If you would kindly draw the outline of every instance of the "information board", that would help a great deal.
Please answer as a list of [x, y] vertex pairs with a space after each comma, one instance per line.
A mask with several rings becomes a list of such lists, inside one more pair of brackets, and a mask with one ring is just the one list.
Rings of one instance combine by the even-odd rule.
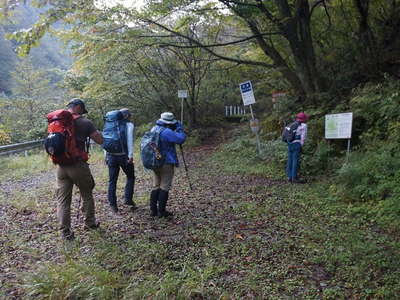
[[178, 98], [188, 98], [188, 91], [186, 90], [178, 90]]
[[351, 112], [349, 113], [331, 114], [325, 116], [325, 139], [351, 139], [353, 113]]
[[239, 84], [239, 85], [243, 102], [244, 106], [250, 105], [255, 103], [255, 99], [252, 87], [251, 81], [248, 81], [244, 82]]

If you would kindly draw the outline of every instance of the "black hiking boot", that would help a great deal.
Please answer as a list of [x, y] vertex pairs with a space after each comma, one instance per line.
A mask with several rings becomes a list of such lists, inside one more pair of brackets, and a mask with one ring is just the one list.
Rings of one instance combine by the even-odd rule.
[[294, 178], [293, 180], [292, 178], [292, 183], [303, 184], [307, 183], [306, 182], [306, 180], [301, 178]]
[[154, 217], [158, 215], [158, 210], [157, 205], [160, 189], [156, 189], [151, 191], [150, 200], [150, 206], [151, 216]]
[[62, 239], [67, 241], [71, 241], [75, 239], [75, 236], [73, 232], [70, 229], [66, 229], [62, 231], [61, 234]]
[[137, 208], [136, 204], [132, 201], [129, 202], [125, 201], [124, 204], [128, 206], [129, 206], [129, 210], [132, 212], [134, 212]]
[[129, 210], [131, 212], [135, 212], [138, 208], [135, 204], [134, 205], [130, 205]]
[[158, 200], [159, 204], [158, 211], [158, 217], [162, 218], [163, 217], [171, 217], [174, 215], [170, 212], [166, 211], [166, 207], [169, 195], [169, 192], [164, 190], [160, 189]]
[[115, 214], [117, 214], [119, 211], [117, 206], [115, 205], [110, 205], [111, 211]]
[[124, 204], [128, 206], [132, 206], [136, 207], [136, 205], [132, 200], [130, 201], [126, 201], [125, 199]]
[[91, 230], [96, 230], [100, 228], [100, 222], [97, 222], [91, 225], [86, 225], [86, 224], [84, 225], [84, 229], [88, 231]]

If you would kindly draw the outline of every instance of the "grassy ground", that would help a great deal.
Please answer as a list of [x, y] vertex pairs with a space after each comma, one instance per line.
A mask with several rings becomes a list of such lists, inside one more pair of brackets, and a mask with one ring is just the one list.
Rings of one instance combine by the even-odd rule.
[[2, 171], [0, 174], [0, 183], [6, 181], [10, 181], [10, 179], [16, 180], [20, 179], [24, 177], [28, 174], [33, 175], [52, 169], [53, 165], [49, 159], [47, 155], [45, 155], [43, 151], [39, 152], [35, 150], [32, 150], [31, 154], [27, 157], [20, 155], [15, 155], [8, 157], [0, 157], [0, 168]]
[[[192, 149], [186, 154], [194, 191], [189, 190], [183, 167], [178, 169], [168, 208], [176, 214], [172, 220], [154, 219], [148, 216], [148, 194], [150, 187], [150, 174], [141, 169], [140, 162], [136, 163], [137, 176], [135, 194], [139, 208], [134, 214], [121, 204], [121, 216], [111, 214], [106, 203], [107, 171], [102, 162], [102, 153], [94, 153], [91, 165], [96, 181], [95, 193], [97, 215], [102, 227], [100, 231], [88, 232], [82, 230], [82, 221], [76, 218], [78, 194], [74, 194], [73, 217], [76, 242], [62, 243], [56, 228], [53, 173], [45, 172], [29, 176], [32, 168], [26, 166], [26, 176], [17, 180], [3, 181], [0, 202], [0, 280], [0, 298], [69, 299], [333, 299], [396, 299], [400, 291], [400, 245], [398, 236], [391, 235], [360, 215], [350, 215], [345, 204], [330, 199], [328, 185], [323, 183], [304, 185], [290, 185], [285, 182], [279, 165], [265, 163], [256, 159], [241, 159], [240, 152], [228, 147], [219, 147], [215, 142]], [[121, 197], [124, 180], [119, 181], [119, 193]]]

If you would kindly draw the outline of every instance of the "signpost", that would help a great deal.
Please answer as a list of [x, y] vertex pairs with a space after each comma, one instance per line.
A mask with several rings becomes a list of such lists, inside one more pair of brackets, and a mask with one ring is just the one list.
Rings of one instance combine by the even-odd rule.
[[[188, 96], [188, 91], [186, 90], [178, 90], [178, 98], [182, 99], [181, 100], [181, 123], [183, 127], [183, 99], [186, 99]], [[183, 148], [182, 144], [179, 144], [179, 145], [181, 152], [182, 158], [184, 165], [189, 186], [190, 190], [194, 190], [193, 189], [188, 172], [188, 168], [186, 162], [183, 150]]]
[[348, 141], [347, 146], [347, 150], [346, 161], [347, 163], [350, 150], [350, 144], [352, 131], [352, 127], [353, 113], [352, 112], [348, 113], [344, 113], [325, 115], [325, 139], [347, 139]]
[[183, 125], [183, 109], [184, 107], [183, 103], [183, 99], [189, 98], [188, 97], [188, 91], [186, 90], [178, 90], [178, 98], [182, 99], [181, 100], [181, 121]]
[[245, 81], [247, 82], [240, 83], [239, 86], [244, 106], [249, 106], [251, 114], [250, 126], [252, 131], [252, 132], [256, 134], [256, 138], [257, 144], [258, 153], [261, 154], [261, 148], [260, 141], [258, 133], [259, 129], [259, 123], [258, 119], [255, 119], [252, 107], [253, 106], [251, 105], [256, 103], [254, 95], [252, 86], [251, 81]]

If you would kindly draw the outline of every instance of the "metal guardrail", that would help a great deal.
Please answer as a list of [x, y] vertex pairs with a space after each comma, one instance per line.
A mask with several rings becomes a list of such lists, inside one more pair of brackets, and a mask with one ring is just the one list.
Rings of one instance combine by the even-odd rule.
[[230, 106], [225, 106], [225, 117], [240, 116], [245, 115], [246, 113], [246, 107], [244, 106], [236, 105]]
[[0, 156], [2, 156], [19, 153], [22, 152], [36, 148], [42, 147], [43, 143], [44, 140], [37, 140], [35, 141], [31, 141], [20, 143], [1, 146], [0, 147]]
[[[0, 157], [23, 152], [25, 152], [25, 156], [28, 154], [25, 151], [31, 150], [37, 148], [43, 148], [44, 139], [40, 140], [32, 141], [20, 143], [1, 146], [0, 147]], [[92, 147], [96, 145], [98, 145], [92, 140], [90, 140], [90, 146]]]

